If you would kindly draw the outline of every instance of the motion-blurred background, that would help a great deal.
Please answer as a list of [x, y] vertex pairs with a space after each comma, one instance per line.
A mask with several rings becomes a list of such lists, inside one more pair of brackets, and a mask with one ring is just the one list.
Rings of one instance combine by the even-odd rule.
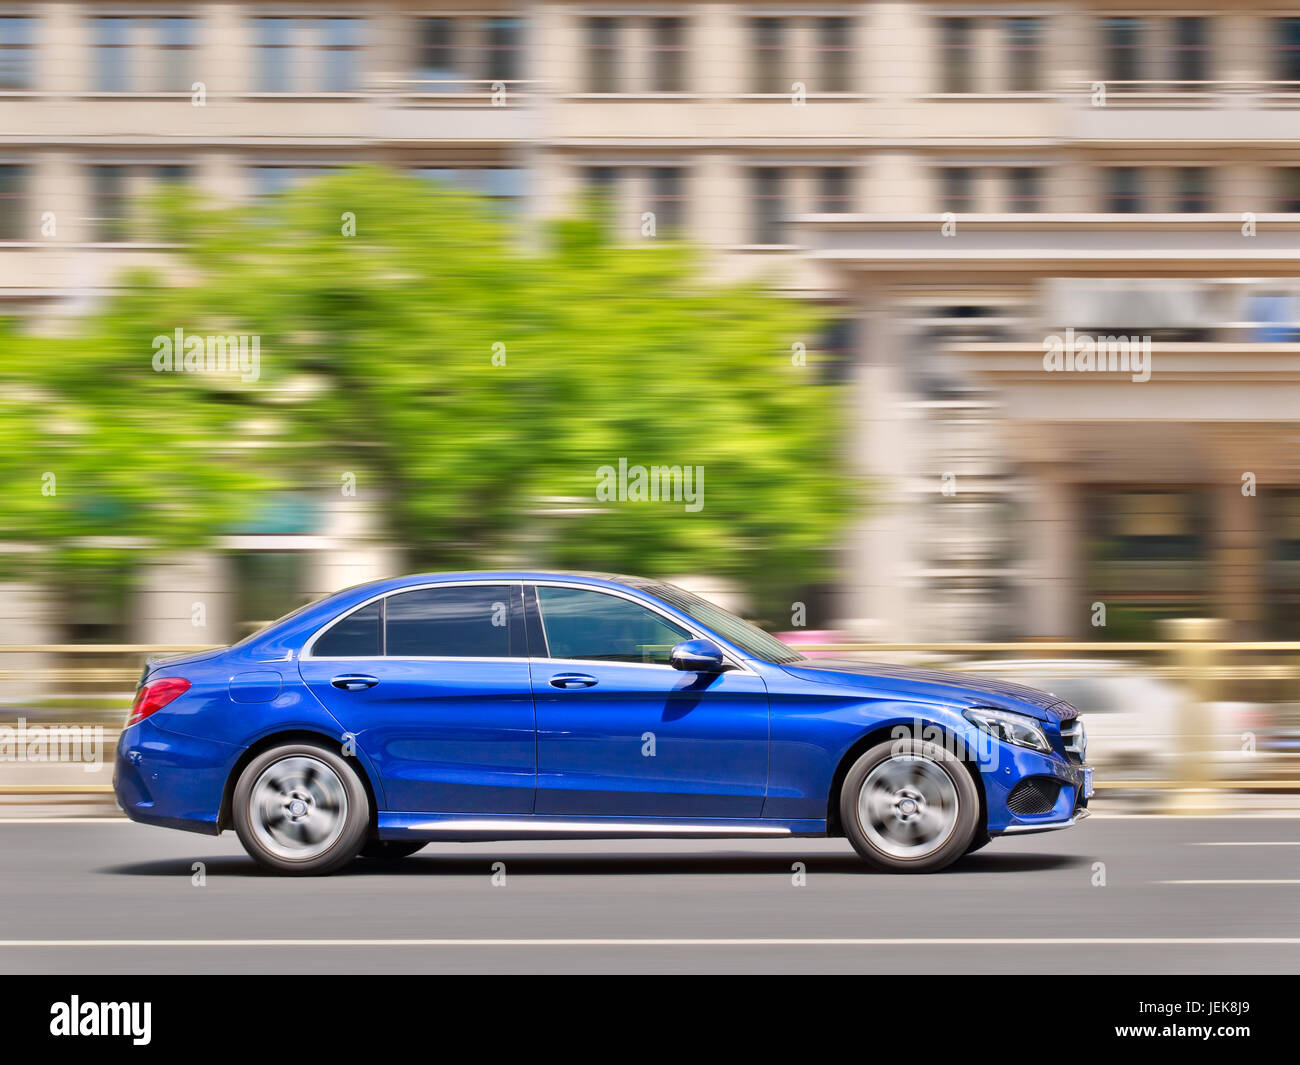
[[[0, 713], [15, 721], [117, 724], [149, 649], [226, 643], [311, 598], [393, 572], [516, 565], [631, 571], [676, 579], [806, 646], [994, 672], [1055, 691], [1089, 712], [1103, 796], [1210, 806], [1288, 804], [1299, 779], [1300, 501], [1300, 162], [1300, 17], [1248, 3], [545, 3], [133, 4], [34, 2], [0, 7], [0, 292], [8, 322], [0, 348]], [[17, 753], [0, 751], [0, 790], [15, 804], [102, 801], [108, 780]], [[702, 506], [598, 488], [619, 463], [696, 473]], [[1131, 369], [1044, 363], [1054, 337], [1097, 337]]]

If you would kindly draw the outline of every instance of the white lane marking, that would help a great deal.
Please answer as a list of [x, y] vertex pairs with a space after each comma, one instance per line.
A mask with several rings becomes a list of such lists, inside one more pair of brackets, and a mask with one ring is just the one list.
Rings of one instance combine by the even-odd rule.
[[1182, 879], [1180, 880], [1164, 880], [1157, 883], [1169, 885], [1295, 885], [1300, 884], [1300, 879]]
[[391, 938], [373, 939], [145, 939], [0, 940], [0, 949], [71, 947], [75, 948], [124, 947], [160, 948], [229, 947], [243, 948], [260, 947], [284, 948], [303, 947], [411, 947], [458, 948], [503, 947], [599, 947], [712, 946], [716, 947], [779, 946], [1070, 946], [1185, 945], [1300, 945], [1300, 937], [1210, 937], [1008, 938], [893, 938], [485, 938], [439, 939]]
[[1300, 841], [1218, 841], [1212, 842], [1202, 841], [1191, 844], [1201, 846], [1300, 846]]
[[9, 824], [32, 824], [37, 825], [60, 824], [134, 824], [128, 818], [111, 816], [100, 817], [50, 817], [0, 818], [0, 825]]
[[1300, 810], [1291, 810], [1267, 810], [1215, 813], [1175, 813], [1169, 814], [1147, 813], [1123, 813], [1091, 810], [1089, 820], [1170, 820], [1187, 822], [1205, 820], [1275, 820], [1300, 818]]

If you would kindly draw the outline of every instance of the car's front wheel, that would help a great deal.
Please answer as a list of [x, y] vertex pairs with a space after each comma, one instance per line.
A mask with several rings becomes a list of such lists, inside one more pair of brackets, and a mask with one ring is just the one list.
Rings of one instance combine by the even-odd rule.
[[848, 771], [840, 796], [841, 825], [858, 853], [876, 867], [892, 871], [929, 872], [942, 869], [966, 853], [977, 831], [980, 805], [974, 781], [962, 762], [937, 744], [915, 740], [889, 740], [866, 751]]
[[235, 787], [232, 810], [234, 826], [244, 849], [261, 865], [276, 872], [297, 875], [325, 875], [351, 862], [362, 848], [369, 826], [370, 813], [367, 793], [355, 770], [339, 755], [322, 746], [308, 743], [291, 743], [262, 752], [245, 767]]

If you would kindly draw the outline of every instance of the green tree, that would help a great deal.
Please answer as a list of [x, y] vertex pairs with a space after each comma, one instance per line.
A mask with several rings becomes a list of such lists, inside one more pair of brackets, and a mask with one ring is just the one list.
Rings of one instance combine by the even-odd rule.
[[[8, 538], [58, 544], [65, 553], [92, 531], [149, 537], [161, 547], [196, 542], [255, 514], [272, 491], [339, 486], [342, 473], [355, 472], [358, 493], [379, 500], [390, 534], [419, 568], [479, 567], [509, 561], [653, 574], [709, 573], [736, 578], [774, 611], [830, 573], [833, 547], [850, 507], [851, 486], [841, 467], [842, 399], [814, 364], [794, 365], [792, 343], [812, 344], [820, 323], [813, 310], [752, 285], [708, 284], [688, 247], [653, 240], [631, 248], [610, 244], [594, 221], [576, 220], [530, 231], [481, 198], [374, 167], [317, 180], [255, 208], [226, 208], [172, 199], [163, 223], [184, 247], [168, 274], [135, 278], [74, 337], [12, 339], [0, 364], [1, 444], [8, 483], [34, 486], [7, 514]], [[261, 338], [258, 379], [154, 372], [154, 338], [181, 328], [190, 336], [251, 334]], [[702, 508], [690, 513], [681, 502], [597, 501], [598, 470], [622, 459], [633, 465], [704, 468]], [[36, 490], [47, 468], [60, 476], [54, 500]]]

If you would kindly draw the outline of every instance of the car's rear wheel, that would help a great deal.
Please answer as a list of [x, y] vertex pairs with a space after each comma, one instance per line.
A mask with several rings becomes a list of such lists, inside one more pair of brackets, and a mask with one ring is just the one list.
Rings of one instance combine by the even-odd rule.
[[245, 767], [235, 787], [232, 810], [234, 826], [244, 848], [260, 865], [277, 872], [298, 875], [324, 875], [335, 871], [352, 861], [361, 849], [369, 826], [370, 811], [367, 793], [355, 770], [338, 754], [312, 743], [291, 743], [262, 752]]
[[381, 860], [397, 860], [414, 854], [426, 845], [425, 841], [395, 841], [372, 839], [367, 841], [360, 851], [360, 857]]
[[973, 780], [962, 761], [936, 744], [914, 740], [889, 740], [866, 751], [848, 771], [840, 796], [841, 822], [850, 841], [861, 856], [876, 867], [892, 871], [929, 872], [942, 869], [968, 851], [978, 827], [979, 797]]

